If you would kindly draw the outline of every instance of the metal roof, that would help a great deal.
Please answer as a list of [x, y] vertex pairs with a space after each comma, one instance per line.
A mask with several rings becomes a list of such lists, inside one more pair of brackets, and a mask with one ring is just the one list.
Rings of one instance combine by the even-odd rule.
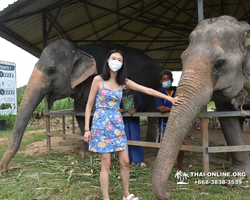
[[[164, 68], [168, 68], [172, 70], [181, 70], [180, 58], [181, 54], [187, 47], [189, 35], [198, 23], [197, 0], [94, 0], [19, 0], [9, 6], [0, 13], [0, 36], [27, 51], [37, 57], [39, 57], [43, 48], [43, 41], [47, 39], [48, 43], [60, 38], [64, 38], [80, 44], [99, 43], [116, 43], [136, 48], [144, 52], [156, 61]], [[250, 19], [250, 0], [203, 0], [204, 8], [204, 18], [217, 17], [224, 14], [233, 16], [237, 19], [246, 21]], [[47, 28], [43, 29], [46, 23]]]

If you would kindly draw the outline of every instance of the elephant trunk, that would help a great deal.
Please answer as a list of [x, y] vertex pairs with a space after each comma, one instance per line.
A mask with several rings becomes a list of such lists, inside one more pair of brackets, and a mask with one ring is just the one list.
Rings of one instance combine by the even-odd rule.
[[[171, 110], [163, 140], [161, 144], [160, 149], [158, 153], [154, 167], [152, 179], [152, 183], [153, 191], [158, 200], [164, 200], [170, 198], [171, 194], [170, 191], [166, 191], [166, 186], [168, 178], [186, 135], [189, 131], [194, 123], [197, 116], [203, 107], [208, 103], [211, 98], [213, 90], [212, 77], [212, 72], [206, 71], [208, 64], [203, 58], [197, 57], [186, 63], [186, 67], [184, 62], [184, 68], [177, 91], [177, 96], [181, 95], [185, 98], [185, 102], [183, 105], [173, 106]], [[204, 78], [204, 73], [206, 75]]]
[[12, 135], [12, 138], [6, 151], [2, 159], [0, 168], [0, 172], [3, 173], [8, 171], [8, 165], [11, 160], [19, 149], [25, 129], [32, 114], [35, 109], [39, 104], [42, 100], [47, 92], [46, 90], [48, 83], [46, 78], [41, 71], [39, 71], [36, 66], [33, 71], [23, 97], [18, 114], [14, 127]]

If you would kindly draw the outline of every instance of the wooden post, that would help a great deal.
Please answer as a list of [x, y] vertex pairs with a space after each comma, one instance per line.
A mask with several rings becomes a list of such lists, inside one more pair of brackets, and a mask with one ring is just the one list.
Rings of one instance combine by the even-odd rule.
[[[202, 142], [203, 155], [202, 158], [202, 168], [205, 173], [209, 172], [209, 159], [208, 148], [209, 144], [208, 133], [208, 124], [209, 120], [208, 117], [203, 117], [202, 116], [201, 126]], [[207, 104], [202, 110], [202, 112], [203, 116], [206, 116], [207, 112]]]
[[[65, 127], [65, 115], [62, 115], [62, 122], [63, 130], [63, 134], [66, 134]], [[65, 140], [67, 138], [64, 137], [63, 139]]]
[[202, 145], [203, 151], [202, 162], [202, 166], [203, 172], [207, 173], [208, 171], [209, 173], [209, 159], [208, 148], [209, 144], [208, 133], [208, 118], [202, 118], [201, 128], [202, 134]]
[[51, 150], [51, 138], [49, 134], [50, 134], [50, 115], [46, 115], [45, 118], [46, 116], [46, 121], [45, 119], [46, 125], [46, 140], [47, 142], [46, 141], [47, 145], [47, 150]]
[[72, 118], [72, 133], [75, 133], [75, 120], [73, 119], [75, 119], [73, 115]]

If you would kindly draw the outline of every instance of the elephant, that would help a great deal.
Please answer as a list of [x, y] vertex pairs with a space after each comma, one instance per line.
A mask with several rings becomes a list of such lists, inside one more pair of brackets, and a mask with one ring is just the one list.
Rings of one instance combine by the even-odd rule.
[[[189, 37], [189, 44], [187, 48], [181, 55], [182, 67], [182, 73], [176, 95], [183, 95], [185, 102], [183, 105], [173, 106], [171, 110], [166, 130], [154, 166], [152, 177], [152, 184], [153, 192], [158, 200], [164, 200], [171, 197], [171, 191], [166, 189], [167, 181], [186, 134], [189, 132], [197, 116], [204, 106], [208, 104], [210, 100], [214, 100], [217, 111], [231, 111], [240, 110], [242, 105], [246, 106], [245, 109], [249, 108], [250, 80], [250, 25], [242, 21], [238, 21], [233, 17], [224, 15], [217, 18], [208, 19], [201, 21], [191, 33]], [[243, 145], [242, 132], [242, 127], [243, 121], [241, 117], [225, 117], [219, 119], [222, 129], [225, 138], [228, 146], [234, 146]], [[250, 173], [250, 161], [248, 152], [231, 152], [232, 162], [228, 169], [229, 172], [245, 172], [248, 176]]]
[[[123, 51], [126, 57], [128, 74], [135, 82], [155, 89], [159, 87], [158, 78], [161, 68], [158, 64], [147, 55], [136, 49], [116, 44], [92, 44], [79, 46], [65, 39], [59, 39], [49, 44], [42, 52], [40, 57], [33, 70], [23, 97], [14, 127], [11, 140], [7, 149], [1, 161], [0, 172], [4, 173], [8, 171], [8, 165], [18, 150], [26, 127], [32, 113], [45, 96], [46, 96], [48, 103], [48, 108], [50, 109], [56, 100], [70, 97], [74, 99], [74, 110], [77, 112], [84, 112], [88, 97], [92, 81], [97, 72], [101, 73], [106, 56], [110, 50], [117, 48]], [[156, 107], [154, 99], [151, 96], [143, 95], [144, 107], [144, 111], [155, 111]], [[156, 123], [156, 119], [154, 118], [149, 121], [149, 127], [147, 134], [147, 139], [150, 140], [155, 137], [152, 133], [155, 133]], [[84, 133], [84, 117], [80, 116], [76, 116], [81, 132]], [[83, 145], [86, 151], [87, 144]]]

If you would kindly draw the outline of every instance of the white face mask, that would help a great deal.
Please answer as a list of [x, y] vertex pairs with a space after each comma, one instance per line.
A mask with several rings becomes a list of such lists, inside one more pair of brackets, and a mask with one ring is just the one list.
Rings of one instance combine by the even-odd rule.
[[117, 60], [112, 60], [108, 62], [108, 64], [111, 70], [114, 72], [119, 71], [117, 70], [121, 69], [123, 63]]

